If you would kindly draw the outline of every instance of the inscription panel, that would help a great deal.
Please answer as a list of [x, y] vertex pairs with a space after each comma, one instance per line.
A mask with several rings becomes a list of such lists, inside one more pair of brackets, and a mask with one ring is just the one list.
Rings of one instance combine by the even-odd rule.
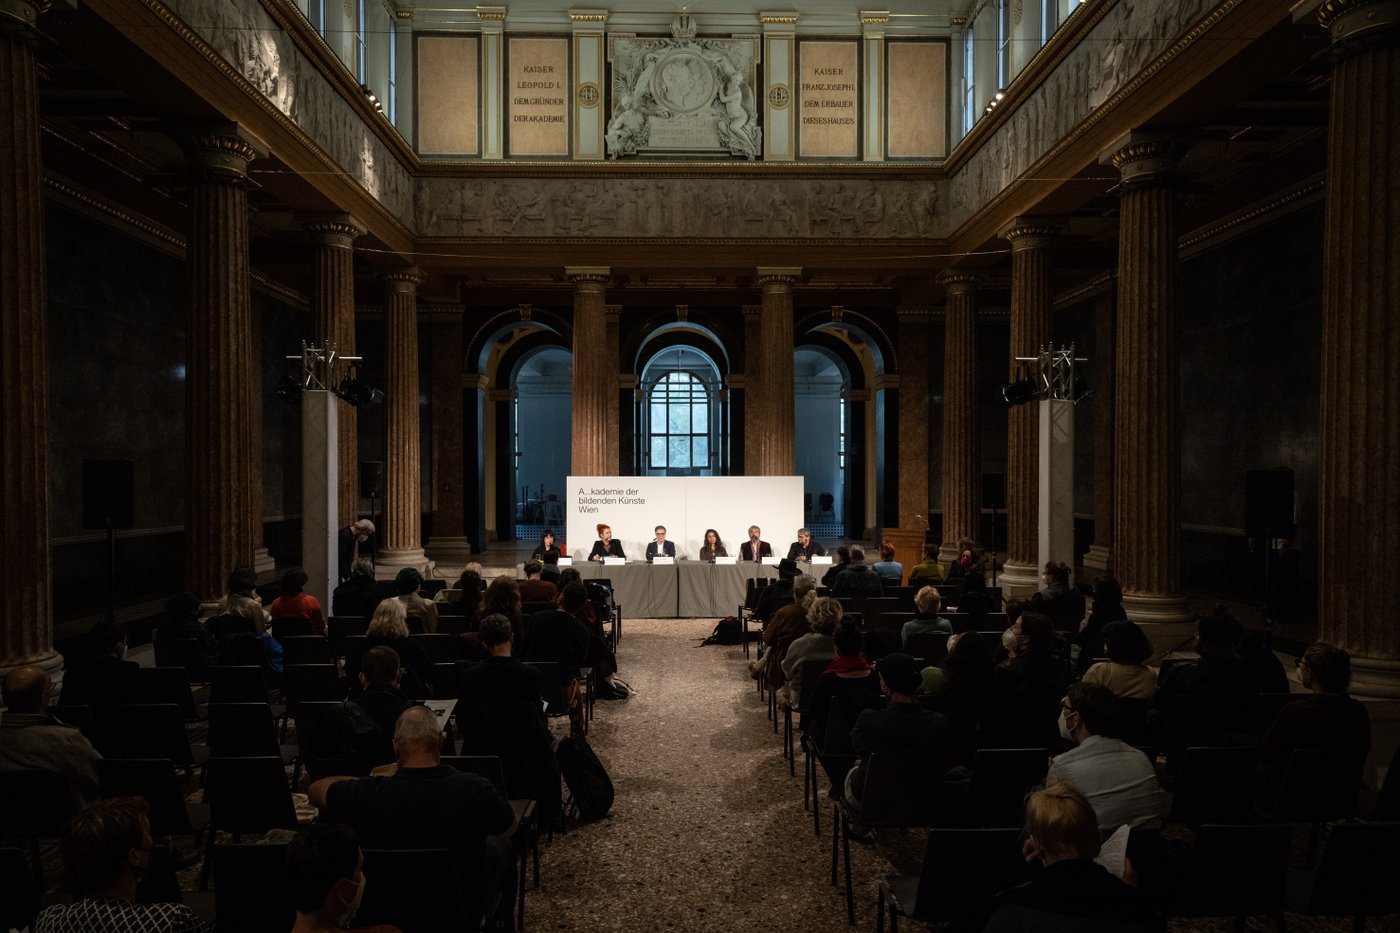
[[476, 155], [480, 152], [479, 129], [479, 39], [474, 36], [419, 36], [417, 42], [418, 150], [425, 155]]
[[508, 155], [522, 157], [565, 157], [569, 155], [568, 40], [563, 38], [510, 38], [508, 48]]
[[801, 157], [857, 158], [858, 154], [858, 43], [853, 41], [801, 41], [799, 45], [799, 153]]
[[946, 76], [947, 45], [942, 42], [896, 42], [887, 45], [888, 79], [888, 155], [893, 158], [930, 158], [946, 156], [947, 151], [947, 99]]

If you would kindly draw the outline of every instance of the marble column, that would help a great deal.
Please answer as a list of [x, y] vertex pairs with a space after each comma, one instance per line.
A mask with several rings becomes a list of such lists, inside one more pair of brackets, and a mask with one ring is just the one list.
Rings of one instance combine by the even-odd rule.
[[1096, 576], [1113, 573], [1112, 553], [1114, 530], [1113, 518], [1114, 504], [1114, 377], [1115, 321], [1114, 296], [1111, 279], [1109, 289], [1098, 296], [1095, 305], [1095, 335], [1093, 356], [1088, 365], [1094, 392], [1093, 456], [1094, 541], [1083, 558], [1084, 578], [1081, 582], [1092, 583]]
[[958, 543], [963, 537], [978, 538], [980, 523], [980, 485], [979, 406], [976, 394], [977, 363], [976, 292], [980, 278], [964, 272], [949, 272], [939, 277], [946, 291], [942, 432], [942, 536], [939, 559], [948, 563], [958, 558]]
[[19, 665], [36, 664], [55, 671], [63, 661], [53, 650], [47, 388], [47, 320], [41, 156], [35, 50], [35, 24], [44, 5], [37, 1], [0, 5], [0, 456], [3, 460], [0, 491], [5, 530], [0, 542], [0, 675]]
[[[800, 279], [801, 269], [794, 267], [759, 267], [756, 280], [762, 291], [759, 343], [761, 382], [758, 404], [760, 422], [758, 475], [789, 476], [795, 471], [795, 426], [793, 285]], [[753, 403], [751, 395], [745, 405]]]
[[265, 544], [265, 513], [263, 493], [263, 378], [261, 362], [261, 351], [263, 335], [262, 316], [255, 303], [250, 303], [250, 313], [252, 340], [253, 376], [250, 382], [250, 429], [248, 443], [248, 455], [252, 472], [250, 480], [250, 504], [247, 511], [250, 522], [250, 535], [254, 545], [253, 570], [261, 582], [275, 577], [276, 563]]
[[898, 528], [923, 533], [928, 529], [929, 495], [929, 434], [930, 340], [929, 333], [933, 318], [932, 310], [924, 308], [898, 308], [897, 313], [899, 349], [898, 437], [900, 452], [897, 470], [898, 482]]
[[1185, 597], [1179, 592], [1180, 547], [1179, 353], [1177, 339], [1178, 241], [1173, 173], [1182, 149], [1172, 141], [1129, 134], [1105, 155], [1121, 175], [1115, 368], [1114, 509], [1114, 561], [1129, 617], [1138, 622], [1180, 623], [1188, 620]]
[[[320, 346], [334, 346], [342, 356], [355, 355], [355, 309], [353, 241], [365, 232], [364, 227], [348, 215], [338, 214], [307, 219], [305, 228], [313, 244], [312, 325], [311, 343]], [[359, 518], [360, 500], [356, 409], [343, 401], [337, 401], [339, 464], [339, 526], [345, 526]]]
[[1400, 147], [1395, 146], [1394, 129], [1400, 122], [1400, 7], [1396, 0], [1328, 0], [1318, 17], [1333, 39], [1324, 261], [1320, 446], [1319, 636], [1351, 653], [1353, 694], [1400, 698], [1400, 592], [1395, 585], [1395, 569], [1400, 563], [1400, 391], [1394, 376], [1395, 361], [1400, 358], [1400, 329], [1395, 322], [1400, 303]]
[[609, 267], [565, 267], [565, 273], [574, 286], [572, 400], [572, 443], [571, 474], [582, 476], [609, 476], [617, 474], [616, 436], [609, 434], [608, 409], [617, 405], [616, 376], [616, 347], [607, 347], [605, 292], [610, 273]]
[[424, 277], [415, 267], [388, 272], [383, 276], [386, 292], [385, 300], [386, 408], [385, 417], [386, 477], [384, 527], [380, 530], [382, 546], [378, 553], [376, 575], [382, 577], [391, 576], [407, 565], [426, 573], [428, 562], [421, 544], [422, 525], [417, 290]]
[[764, 428], [758, 402], [762, 396], [761, 322], [762, 318], [762, 305], [746, 305], [742, 308], [744, 319], [744, 372], [741, 379], [733, 380], [734, 385], [742, 390], [743, 416], [743, 474], [750, 476], [762, 475], [760, 443]]
[[468, 474], [464, 442], [464, 359], [462, 318], [455, 318], [431, 324], [432, 381], [431, 396], [433, 459], [431, 472], [433, 485], [433, 533], [425, 548], [426, 553], [441, 566], [458, 568], [471, 559], [471, 543], [465, 531], [466, 478]]
[[[1008, 447], [1006, 477], [1007, 561], [998, 581], [1008, 595], [1023, 595], [1037, 590], [1041, 579], [1038, 542], [1039, 470], [1039, 405], [1024, 404], [1008, 410]], [[1058, 228], [1049, 223], [1028, 218], [1016, 218], [1001, 234], [1011, 245], [1010, 351], [1012, 357], [1035, 357], [1050, 338], [1051, 300], [1050, 261], [1051, 246]], [[1009, 363], [1011, 381], [1017, 377], [1014, 359]]]
[[189, 165], [188, 318], [186, 361], [186, 584], [192, 594], [204, 601], [220, 596], [232, 568], [252, 568], [255, 549], [259, 542], [250, 512], [262, 499], [253, 492], [254, 468], [247, 440], [253, 428], [252, 407], [254, 372], [253, 337], [249, 269], [249, 232], [246, 184], [248, 164], [266, 150], [234, 126], [192, 135], [184, 140]]
[[610, 461], [613, 467], [608, 473], [620, 475], [625, 472], [623, 457], [630, 459], [630, 452], [623, 449], [620, 421], [621, 389], [620, 379], [622, 372], [619, 354], [620, 344], [620, 325], [621, 305], [607, 305], [604, 309], [605, 332], [604, 351], [607, 355], [606, 362], [613, 377], [613, 386], [606, 409], [607, 425], [607, 437], [611, 439], [612, 452]]

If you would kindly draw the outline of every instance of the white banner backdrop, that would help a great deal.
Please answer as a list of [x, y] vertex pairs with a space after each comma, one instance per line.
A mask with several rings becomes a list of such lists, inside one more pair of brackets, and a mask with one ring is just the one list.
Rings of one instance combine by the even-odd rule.
[[678, 558], [697, 559], [706, 529], [716, 529], [730, 556], [738, 556], [750, 525], [758, 525], [778, 558], [784, 556], [803, 520], [803, 477], [728, 477], [568, 476], [565, 503], [566, 520], [565, 554], [586, 560], [597, 537], [596, 525], [601, 522], [611, 526], [613, 538], [621, 542], [628, 560], [641, 560], [658, 524], [667, 527], [667, 539], [675, 542]]

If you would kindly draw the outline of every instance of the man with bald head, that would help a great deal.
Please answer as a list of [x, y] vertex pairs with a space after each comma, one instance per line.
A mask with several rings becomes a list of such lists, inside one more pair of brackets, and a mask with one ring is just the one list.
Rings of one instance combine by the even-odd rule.
[[83, 806], [98, 799], [100, 795], [96, 762], [102, 757], [78, 729], [64, 724], [47, 712], [53, 685], [48, 673], [42, 668], [30, 665], [15, 668], [3, 680], [3, 699], [6, 710], [0, 722], [0, 773], [37, 770], [60, 774], [67, 783], [76, 804]]

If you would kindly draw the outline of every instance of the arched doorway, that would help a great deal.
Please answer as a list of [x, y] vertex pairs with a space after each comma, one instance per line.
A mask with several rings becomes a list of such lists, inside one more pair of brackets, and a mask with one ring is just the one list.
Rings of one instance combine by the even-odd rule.
[[637, 474], [642, 475], [671, 476], [712, 476], [724, 473], [728, 412], [720, 370], [713, 358], [695, 346], [678, 342], [655, 353], [643, 368], [638, 382], [637, 405]]
[[797, 347], [794, 352], [794, 380], [796, 472], [804, 477], [804, 520], [818, 540], [844, 538], [848, 500], [848, 443], [851, 424], [846, 399], [850, 379], [841, 360], [823, 347]]
[[522, 355], [511, 376], [512, 391], [510, 425], [514, 480], [512, 486], [517, 495], [514, 520], [514, 537], [529, 541], [537, 538], [546, 526], [557, 530], [563, 523], [562, 503], [566, 477], [570, 469], [572, 394], [572, 353], [563, 347], [542, 345]]

